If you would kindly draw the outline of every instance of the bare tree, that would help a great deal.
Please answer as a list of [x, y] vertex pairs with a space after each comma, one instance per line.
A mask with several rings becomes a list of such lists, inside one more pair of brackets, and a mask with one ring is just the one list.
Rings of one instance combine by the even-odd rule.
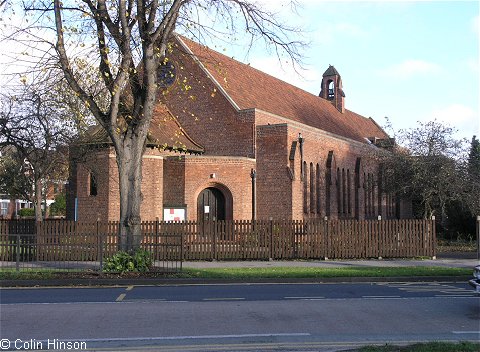
[[436, 215], [444, 223], [447, 218], [447, 208], [450, 203], [456, 201], [463, 202], [463, 197], [465, 186], [465, 178], [462, 171], [462, 166], [464, 162], [464, 141], [453, 138], [454, 129], [437, 121], [432, 121], [425, 123], [421, 123], [416, 127], [400, 131], [396, 134], [399, 144], [391, 153], [383, 155], [383, 163], [387, 171], [386, 184], [386, 190], [411, 199], [417, 204], [416, 215], [426, 218]]
[[[30, 41], [36, 44], [36, 58], [54, 58], [50, 63], [59, 65], [70, 87], [85, 104], [97, 121], [107, 132], [113, 144], [119, 173], [120, 205], [120, 240], [122, 249], [131, 249], [136, 246], [133, 238], [139, 239], [141, 218], [140, 214], [142, 173], [142, 157], [155, 105], [159, 103], [157, 96], [157, 70], [166, 57], [174, 29], [188, 35], [201, 42], [205, 39], [221, 35], [234, 36], [239, 32], [250, 37], [252, 43], [260, 38], [271, 44], [279, 56], [285, 54], [292, 62], [300, 63], [300, 56], [297, 50], [303, 43], [287, 39], [289, 35], [299, 30], [285, 26], [276, 16], [252, 1], [236, 0], [76, 0], [30, 0], [25, 7], [26, 13], [34, 13], [30, 26], [19, 27], [17, 34], [24, 38], [27, 33]], [[90, 80], [80, 79], [74, 66], [83, 61], [96, 65], [96, 71], [90, 76], [98, 78], [93, 85]], [[45, 38], [53, 33], [56, 38], [45, 45], [36, 43], [49, 42]], [[106, 102], [98, 100], [101, 93], [107, 96]]]
[[[67, 122], [70, 114], [62, 102], [58, 100], [59, 94], [53, 94], [49, 86], [44, 83], [39, 85], [24, 86], [22, 90], [14, 95], [2, 95], [0, 114], [0, 147], [10, 149], [10, 163], [7, 158], [4, 161], [7, 168], [4, 179], [13, 181], [4, 185], [17, 195], [21, 195], [35, 204], [35, 216], [37, 221], [42, 221], [42, 203], [46, 191], [45, 187], [50, 182], [65, 178], [68, 155], [66, 147], [75, 133], [75, 129], [69, 127]], [[19, 171], [19, 180], [8, 176], [14, 166]], [[27, 179], [19, 184], [20, 179]], [[26, 187], [22, 191], [20, 187]], [[31, 193], [35, 196], [31, 199]], [[29, 190], [29, 186], [33, 188]]]

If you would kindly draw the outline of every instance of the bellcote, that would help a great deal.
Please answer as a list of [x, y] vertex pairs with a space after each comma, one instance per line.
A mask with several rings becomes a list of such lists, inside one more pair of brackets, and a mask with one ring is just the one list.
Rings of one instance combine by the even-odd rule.
[[331, 65], [329, 65], [328, 69], [324, 72], [322, 80], [321, 87], [320, 97], [330, 101], [341, 113], [344, 113], [345, 109], [344, 105], [345, 95], [342, 88], [342, 82], [341, 77], [337, 70]]

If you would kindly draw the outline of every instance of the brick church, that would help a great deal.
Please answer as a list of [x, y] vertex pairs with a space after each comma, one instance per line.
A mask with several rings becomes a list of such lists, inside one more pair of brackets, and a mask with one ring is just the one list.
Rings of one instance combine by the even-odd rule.
[[[327, 68], [319, 85], [320, 96], [314, 95], [192, 41], [176, 36], [167, 60], [160, 68], [158, 79], [162, 87], [152, 123], [143, 160], [142, 207], [142, 220], [261, 219], [304, 219], [319, 218], [340, 219], [397, 218], [410, 217], [410, 204], [382, 191], [382, 169], [375, 156], [388, 151], [384, 148], [393, 142], [376, 122], [346, 109], [341, 76], [333, 66]], [[118, 174], [114, 151], [105, 132], [97, 126], [90, 130], [88, 143], [90, 147], [87, 157], [72, 165], [67, 194], [67, 218], [79, 220], [119, 220]]]

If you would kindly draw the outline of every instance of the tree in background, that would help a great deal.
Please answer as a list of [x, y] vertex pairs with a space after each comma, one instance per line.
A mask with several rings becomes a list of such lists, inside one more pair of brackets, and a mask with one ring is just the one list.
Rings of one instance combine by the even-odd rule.
[[34, 201], [34, 189], [31, 176], [29, 177], [27, 165], [25, 164], [25, 160], [20, 153], [17, 152], [13, 146], [5, 146], [1, 148], [0, 163], [0, 193], [7, 195], [12, 199], [20, 199], [32, 202]]
[[414, 217], [429, 218], [435, 215], [440, 226], [439, 230], [447, 237], [457, 237], [463, 233], [473, 233], [472, 225], [475, 203], [478, 208], [478, 187], [476, 192], [472, 180], [472, 162], [466, 160], [465, 141], [454, 138], [456, 130], [437, 121], [431, 121], [425, 123], [419, 122], [418, 126], [410, 129], [400, 130], [396, 135], [398, 143], [391, 154], [385, 154], [381, 157], [389, 176], [386, 180], [386, 189], [390, 192], [394, 192], [399, 196], [411, 199], [413, 203]]
[[469, 193], [471, 196], [469, 200], [469, 206], [472, 214], [480, 215], [480, 143], [474, 134], [471, 142], [470, 147], [467, 165], [467, 180], [470, 184], [470, 188]]
[[[200, 42], [207, 38], [227, 35], [230, 42], [237, 33], [249, 36], [252, 43], [260, 38], [274, 47], [278, 55], [285, 54], [294, 62], [299, 62], [300, 56], [297, 51], [300, 42], [288, 40], [288, 34], [298, 32], [277, 19], [275, 15], [254, 2], [245, 0], [95, 0], [57, 0], [51, 1], [31, 0], [25, 2], [25, 14], [33, 16], [28, 23], [20, 27], [10, 38], [27, 45], [32, 57], [49, 58], [49, 65], [60, 67], [70, 87], [84, 103], [96, 120], [107, 132], [113, 144], [119, 173], [120, 205], [120, 248], [131, 250], [139, 244], [141, 218], [140, 214], [142, 174], [142, 156], [145, 150], [146, 140], [155, 105], [159, 104], [157, 74], [160, 65], [165, 62], [171, 46], [170, 40], [175, 29]], [[94, 84], [85, 84], [86, 80], [79, 75], [75, 67], [86, 63], [97, 67], [90, 75], [98, 78]], [[39, 69], [48, 66], [43, 60], [39, 60]], [[53, 32], [55, 40], [47, 42], [45, 38], [49, 38]], [[27, 36], [34, 40], [26, 41]]]
[[51, 81], [46, 80], [39, 84], [21, 86], [15, 95], [2, 95], [0, 113], [0, 145], [2, 149], [8, 148], [12, 151], [2, 161], [2, 166], [0, 178], [8, 194], [12, 196], [19, 196], [34, 203], [36, 221], [42, 221], [42, 206], [49, 184], [66, 180], [68, 160], [67, 146], [75, 132], [70, 119], [71, 115], [67, 106], [61, 101], [60, 97], [50, 85]]

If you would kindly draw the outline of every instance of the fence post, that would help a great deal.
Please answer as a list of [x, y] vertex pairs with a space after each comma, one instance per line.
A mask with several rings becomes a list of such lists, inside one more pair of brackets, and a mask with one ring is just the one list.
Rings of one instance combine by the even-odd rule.
[[[159, 217], [156, 217], [155, 228], [155, 239], [154, 244], [155, 248], [154, 253], [154, 263], [156, 259], [160, 260], [159, 255], [160, 238], [159, 229]], [[164, 259], [168, 259], [168, 255], [165, 255]], [[168, 252], [167, 246], [166, 245], [165, 250]], [[168, 238], [167, 240], [167, 245], [168, 243]]]
[[476, 232], [477, 250], [477, 260], [480, 261], [480, 215], [477, 215], [476, 220]]
[[217, 226], [217, 220], [215, 220], [210, 222], [211, 226], [210, 225], [211, 230], [213, 226], [213, 231], [211, 231], [213, 238], [213, 260], [216, 260], [217, 258], [217, 250], [216, 246], [217, 246], [216, 242]]
[[385, 241], [381, 241], [382, 237], [382, 228], [381, 224], [382, 216], [380, 215], [378, 215], [377, 220], [378, 220], [377, 225], [378, 223], [377, 230], [377, 236], [378, 240], [377, 245], [378, 243], [377, 250], [377, 255], [378, 259], [383, 259], [383, 257], [381, 255], [382, 242], [383, 242], [383, 246], [385, 245]]
[[330, 256], [329, 249], [329, 243], [328, 224], [328, 216], [325, 216], [324, 219], [324, 233], [325, 239], [324, 243], [325, 249], [325, 253], [324, 260], [329, 260], [329, 254]]
[[99, 220], [97, 217], [96, 228], [96, 234], [99, 246], [99, 252], [100, 268], [100, 272], [103, 272], [103, 242], [102, 237], [99, 230]]
[[436, 230], [436, 225], [435, 216], [432, 216], [432, 226], [430, 236], [431, 236], [432, 252], [432, 259], [435, 260], [436, 258], [436, 238], [435, 234]]
[[20, 253], [20, 235], [18, 234], [16, 234], [16, 270], [18, 273], [19, 269]]
[[269, 235], [270, 241], [270, 260], [273, 260], [274, 249], [273, 246], [273, 219], [274, 218], [270, 217]]

